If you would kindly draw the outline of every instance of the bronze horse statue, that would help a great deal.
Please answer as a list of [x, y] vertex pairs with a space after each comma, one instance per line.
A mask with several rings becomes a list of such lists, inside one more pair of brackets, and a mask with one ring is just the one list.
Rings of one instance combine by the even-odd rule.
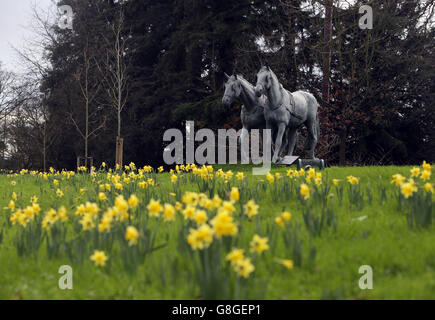
[[[236, 74], [231, 76], [225, 74], [227, 81], [224, 85], [225, 89], [224, 95], [222, 99], [222, 105], [229, 107], [237, 98], [241, 99], [242, 103], [240, 118], [243, 126], [241, 132], [240, 138], [242, 163], [247, 163], [249, 160], [249, 150], [246, 150], [247, 143], [245, 143], [251, 129], [266, 129], [266, 123], [264, 115], [264, 111], [270, 107], [266, 106], [269, 104], [268, 98], [264, 95], [257, 96], [254, 89], [254, 86], [241, 75]], [[287, 143], [286, 139], [283, 143]]]
[[264, 111], [264, 116], [267, 129], [271, 129], [273, 134], [272, 138], [275, 134], [275, 147], [272, 159], [272, 162], [276, 163], [281, 161], [280, 153], [282, 149], [283, 136], [288, 128], [288, 155], [291, 156], [297, 141], [297, 131], [304, 123], [308, 131], [308, 137], [305, 143], [304, 149], [309, 151], [309, 159], [315, 159], [314, 150], [319, 138], [320, 132], [318, 113], [319, 104], [313, 95], [307, 92], [301, 91], [297, 91], [292, 93], [285, 89], [283, 87], [272, 70], [267, 66], [261, 68], [257, 75], [257, 82], [254, 90], [257, 97], [266, 96], [269, 103], [265, 104]]

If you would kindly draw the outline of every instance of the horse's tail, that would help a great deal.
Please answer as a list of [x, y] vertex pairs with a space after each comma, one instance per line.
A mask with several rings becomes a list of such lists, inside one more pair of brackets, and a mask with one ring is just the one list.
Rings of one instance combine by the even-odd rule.
[[316, 132], [317, 140], [319, 140], [320, 136], [320, 127], [318, 113], [316, 113], [316, 122], [315, 120]]
[[320, 126], [319, 122], [318, 111], [320, 107], [320, 105], [314, 95], [310, 93], [306, 92], [304, 92], [307, 99], [310, 100], [312, 105], [316, 107], [316, 113], [315, 124], [316, 138], [319, 139], [320, 135]]
[[308, 95], [313, 101], [314, 105], [316, 105], [316, 122], [315, 120], [316, 131], [317, 141], [319, 140], [320, 136], [320, 130], [319, 115], [319, 111], [320, 105], [316, 98], [313, 94], [309, 93]]
[[312, 98], [317, 106], [316, 114], [316, 118], [315, 122], [316, 132], [317, 140], [319, 140], [320, 136], [320, 125], [319, 120], [318, 111], [320, 107], [320, 105], [315, 97], [312, 94]]

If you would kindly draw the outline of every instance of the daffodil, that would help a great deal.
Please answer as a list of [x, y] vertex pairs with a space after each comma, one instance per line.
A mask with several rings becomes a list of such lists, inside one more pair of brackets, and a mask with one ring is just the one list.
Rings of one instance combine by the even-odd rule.
[[405, 198], [409, 198], [413, 193], [417, 191], [416, 187], [410, 182], [407, 182], [402, 184], [400, 189], [402, 194]]
[[150, 216], [158, 217], [163, 209], [163, 207], [160, 203], [160, 201], [157, 201], [153, 199], [152, 198], [147, 206], [148, 211]]
[[236, 187], [232, 187], [231, 191], [230, 196], [231, 201], [237, 202], [240, 198], [240, 194], [238, 188]]
[[405, 177], [400, 174], [395, 174], [391, 177], [393, 177], [393, 180], [391, 180], [391, 184], [395, 184], [397, 186], [401, 185], [406, 179]]
[[133, 226], [129, 226], [126, 230], [125, 239], [129, 241], [129, 246], [137, 244], [138, 239], [139, 237], [139, 233], [137, 229]]
[[193, 220], [199, 225], [201, 225], [207, 222], [208, 216], [207, 218], [207, 214], [205, 210], [196, 210], [195, 215], [194, 214]]
[[222, 202], [222, 200], [216, 193], [212, 200], [212, 206], [213, 208], [217, 208], [221, 206]]
[[195, 250], [199, 249], [200, 250], [205, 249], [209, 247], [213, 240], [213, 231], [208, 224], [203, 224], [197, 229], [190, 229], [190, 232], [187, 238], [187, 241], [191, 247]]
[[166, 203], [164, 206], [163, 213], [163, 217], [164, 221], [173, 221], [175, 218], [176, 210], [173, 205]]
[[98, 204], [87, 201], [85, 205], [85, 212], [94, 216], [96, 216], [98, 214], [99, 210]]
[[307, 184], [301, 184], [300, 189], [300, 195], [304, 197], [304, 198], [306, 201], [309, 197], [310, 199], [310, 190]]
[[284, 211], [281, 215], [284, 220], [286, 221], [290, 221], [292, 216], [290, 215], [292, 214], [286, 211]]
[[275, 179], [275, 178], [271, 173], [267, 173], [266, 175], [266, 179], [271, 183], [273, 183]]
[[87, 213], [85, 214], [84, 214], [79, 222], [82, 226], [83, 230], [90, 230], [96, 227], [95, 226], [95, 225], [92, 214]]
[[211, 220], [211, 224], [216, 235], [219, 239], [222, 236], [234, 236], [238, 233], [238, 229], [232, 217], [227, 211], [223, 210], [223, 211], [217, 213], [217, 215]]
[[250, 242], [251, 252], [255, 252], [259, 254], [260, 254], [264, 251], [269, 249], [268, 240], [267, 236], [263, 238], [256, 234]]
[[423, 170], [420, 176], [421, 179], [425, 181], [430, 179], [431, 175], [431, 171], [425, 170]]
[[114, 203], [115, 207], [122, 213], [128, 212], [127, 211], [129, 207], [129, 203], [124, 199], [123, 195], [120, 195], [116, 197]]
[[107, 259], [108, 261], [108, 257], [104, 252], [104, 251], [95, 250], [93, 254], [90, 258], [93, 261], [96, 266], [105, 266]]
[[275, 217], [275, 222], [278, 226], [282, 227], [285, 226], [285, 222], [283, 218], [281, 217], [283, 216], [279, 216]]
[[231, 264], [234, 265], [245, 258], [243, 249], [236, 249], [238, 248], [234, 249], [229, 253], [226, 256], [226, 260], [230, 261]]
[[30, 217], [29, 217], [21, 211], [18, 211], [17, 213], [16, 211], [17, 217], [16, 219], [20, 225], [25, 228], [28, 223], [29, 223], [30, 219]]
[[194, 206], [192, 205], [187, 205], [185, 209], [182, 212], [183, 215], [185, 219], [193, 219], [194, 215], [195, 217], [196, 210]]
[[34, 218], [34, 214], [35, 214], [33, 210], [33, 206], [27, 206], [23, 211], [24, 215], [28, 217], [29, 219], [33, 219]]
[[234, 213], [235, 211], [236, 210], [232, 201], [223, 201], [221, 207], [220, 206], [219, 210], [228, 212], [230, 214]]
[[177, 201], [176, 201], [175, 205], [175, 209], [178, 211], [180, 211], [184, 208], [183, 207], [182, 203], [181, 203]]
[[307, 172], [307, 175], [312, 178], [315, 178], [316, 173], [314, 168], [309, 168]]
[[424, 188], [426, 192], [429, 192], [434, 193], [434, 188], [432, 184], [430, 183], [425, 183]]
[[45, 218], [43, 219], [41, 224], [43, 229], [48, 230], [49, 230], [54, 222], [48, 218], [47, 217], [43, 217]]
[[9, 200], [11, 201], [8, 203], [8, 207], [12, 212], [15, 208], [15, 202], [13, 200]]
[[294, 265], [293, 261], [289, 259], [278, 259], [277, 262], [279, 263], [289, 270], [293, 269]]
[[130, 195], [130, 196], [128, 200], [128, 206], [133, 209], [134, 209], [138, 206], [139, 202], [139, 200], [135, 194], [134, 194]]
[[199, 196], [197, 193], [193, 192], [185, 192], [183, 196], [182, 197], [182, 201], [186, 204], [195, 206], [197, 205], [199, 200]]
[[32, 203], [32, 209], [35, 214], [38, 215], [41, 209], [40, 208], [39, 204], [37, 203]]
[[109, 232], [111, 228], [111, 226], [113, 219], [112, 215], [104, 215], [100, 222], [98, 226], [98, 231], [101, 233], [105, 232]]
[[351, 175], [352, 176], [348, 176], [347, 179], [347, 180], [350, 184], [354, 185], [359, 183], [359, 178], [355, 177]]
[[243, 206], [244, 212], [244, 214], [251, 218], [256, 215], [258, 214], [258, 210], [259, 206], [256, 204], [254, 200], [250, 200]]
[[63, 198], [64, 193], [61, 191], [63, 190], [57, 189], [56, 192], [57, 197], [61, 198], [62, 196]]
[[249, 276], [255, 269], [254, 265], [252, 264], [250, 259], [248, 258], [244, 258], [236, 263], [234, 266], [234, 270], [241, 276], [245, 278], [248, 278]]
[[420, 168], [416, 167], [415, 167], [410, 170], [412, 178], [413, 177], [418, 177], [420, 173]]
[[68, 218], [68, 214], [66, 208], [63, 206], [62, 206], [58, 209], [57, 214], [57, 216], [60, 221], [65, 222]]
[[79, 216], [83, 215], [86, 211], [86, 209], [84, 205], [85, 204], [80, 204], [77, 208], [75, 214], [75, 215]]

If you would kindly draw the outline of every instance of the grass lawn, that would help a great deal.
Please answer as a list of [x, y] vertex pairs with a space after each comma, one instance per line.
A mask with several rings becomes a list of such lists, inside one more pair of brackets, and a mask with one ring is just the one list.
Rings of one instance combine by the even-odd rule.
[[[435, 297], [435, 226], [428, 222], [421, 226], [410, 226], [409, 220], [412, 209], [417, 216], [422, 209], [434, 215], [433, 196], [422, 187], [427, 182], [418, 177], [414, 179], [419, 189], [409, 199], [399, 196], [399, 187], [390, 183], [394, 174], [399, 173], [409, 179], [411, 167], [331, 167], [322, 171], [322, 185], [304, 180], [307, 175], [291, 178], [286, 175], [287, 167], [274, 166], [271, 171], [275, 181], [270, 182], [263, 176], [251, 176], [251, 166], [225, 165], [214, 167], [213, 180], [205, 180], [191, 172], [178, 174], [177, 183], [171, 182], [171, 173], [134, 173], [126, 183], [121, 175], [122, 191], [115, 188], [114, 178], [107, 178], [107, 171], [98, 171], [97, 175], [56, 173], [44, 177], [38, 174], [0, 175], [0, 299], [190, 299], [215, 298], [304, 299], [431, 299]], [[186, 240], [191, 228], [199, 228], [196, 223], [177, 213], [174, 221], [165, 222], [162, 217], [149, 217], [147, 206], [151, 198], [160, 200], [161, 204], [181, 202], [184, 191], [203, 192], [211, 199], [215, 193], [227, 201], [232, 187], [240, 189], [240, 199], [233, 204], [236, 210], [232, 215], [238, 234], [218, 238], [215, 233], [209, 248], [193, 250]], [[133, 193], [140, 199], [137, 208], [128, 210], [129, 218], [112, 222], [110, 231], [98, 232], [98, 225], [103, 213], [112, 207], [117, 194], [123, 194], [126, 201]], [[240, 276], [225, 258], [232, 248], [241, 248], [256, 269], [246, 277]], [[23, 226], [18, 222], [10, 223], [12, 211], [31, 205], [30, 198], [35, 195], [41, 210]], [[79, 205], [87, 201], [95, 203], [100, 207], [90, 230], [83, 230], [80, 215], [75, 214]], [[48, 229], [40, 228], [49, 208], [58, 210], [62, 205], [68, 214], [65, 222], [58, 220]], [[71, 265], [73, 272], [73, 290], [60, 290], [58, 284], [61, 275], [57, 272], [61, 265]], [[363, 265], [370, 265], [373, 271], [373, 290], [361, 290], [358, 284], [361, 276], [358, 269]], [[268, 238], [268, 249], [261, 253], [250, 252], [250, 243], [255, 233]], [[135, 225], [140, 235], [138, 244], [129, 245], [124, 237], [126, 226]], [[242, 211], [242, 205], [252, 198], [259, 206], [258, 214], [249, 219]], [[96, 249], [104, 251], [108, 258], [105, 266], [96, 266], [90, 257]], [[291, 213], [291, 220], [281, 227], [274, 220], [284, 210]], [[328, 209], [329, 214], [315, 233], [315, 225], [322, 209]], [[311, 197], [304, 200], [299, 192], [301, 183], [307, 183]], [[425, 207], [412, 207], [417, 194], [426, 196]], [[235, 175], [228, 179], [215, 175], [219, 168], [232, 171]], [[108, 200], [99, 200], [100, 184], [112, 186], [110, 190], [103, 190]], [[281, 259], [291, 259], [294, 265], [290, 270], [280, 263]], [[14, 210], [7, 208], [13, 192], [17, 195]], [[139, 182], [154, 179], [154, 184], [140, 189]], [[352, 185], [345, 178], [351, 175], [359, 178], [358, 184]], [[207, 210], [208, 221], [213, 220], [216, 210]], [[237, 171], [245, 173], [242, 181], [236, 177]], [[339, 179], [339, 187], [334, 186], [331, 179]], [[338, 200], [340, 187], [343, 191], [342, 201]], [[331, 188], [322, 194], [322, 187]], [[55, 194], [58, 188], [64, 195]], [[280, 173], [281, 177], [277, 179], [274, 173]], [[428, 181], [434, 183], [433, 176]]]

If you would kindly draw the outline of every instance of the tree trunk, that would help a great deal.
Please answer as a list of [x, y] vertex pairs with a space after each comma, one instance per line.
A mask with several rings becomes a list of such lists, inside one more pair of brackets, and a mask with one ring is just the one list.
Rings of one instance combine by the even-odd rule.
[[324, 31], [324, 35], [323, 58], [323, 68], [322, 91], [322, 98], [325, 104], [329, 104], [329, 83], [330, 73], [331, 51], [331, 45], [330, 47], [332, 28], [332, 6], [333, 0], [325, 0], [325, 10]]
[[[43, 171], [46, 172], [46, 122], [44, 122], [43, 140]], [[45, 118], [44, 121], [46, 121]]]
[[[121, 167], [122, 167], [122, 163], [123, 147], [122, 139], [120, 134], [121, 132], [121, 110], [120, 105], [118, 105], [117, 116], [118, 124], [116, 142], [116, 151], [115, 158], [116, 156], [115, 163]], [[118, 101], [119, 103], [121, 102], [119, 101]]]
[[120, 168], [122, 168], [123, 160], [123, 140], [121, 137], [117, 136], [116, 141], [116, 161], [115, 159], [117, 166], [118, 164]]
[[6, 116], [4, 119], [3, 137], [3, 144], [2, 161], [2, 167], [5, 168], [6, 162], [5, 156], [6, 150], [6, 145], [7, 147], [6, 140], [6, 124], [7, 126], [6, 120]]
[[[117, 133], [116, 142], [116, 163], [122, 170], [122, 161], [123, 149], [123, 145], [121, 135], [121, 114], [120, 101], [118, 100], [117, 119], [118, 121]], [[119, 99], [120, 96], [118, 96], [118, 99]]]
[[89, 105], [88, 101], [86, 101], [86, 112], [85, 129], [85, 166], [87, 169], [88, 155], [88, 140], [89, 130], [88, 125], [89, 117], [88, 113]]

